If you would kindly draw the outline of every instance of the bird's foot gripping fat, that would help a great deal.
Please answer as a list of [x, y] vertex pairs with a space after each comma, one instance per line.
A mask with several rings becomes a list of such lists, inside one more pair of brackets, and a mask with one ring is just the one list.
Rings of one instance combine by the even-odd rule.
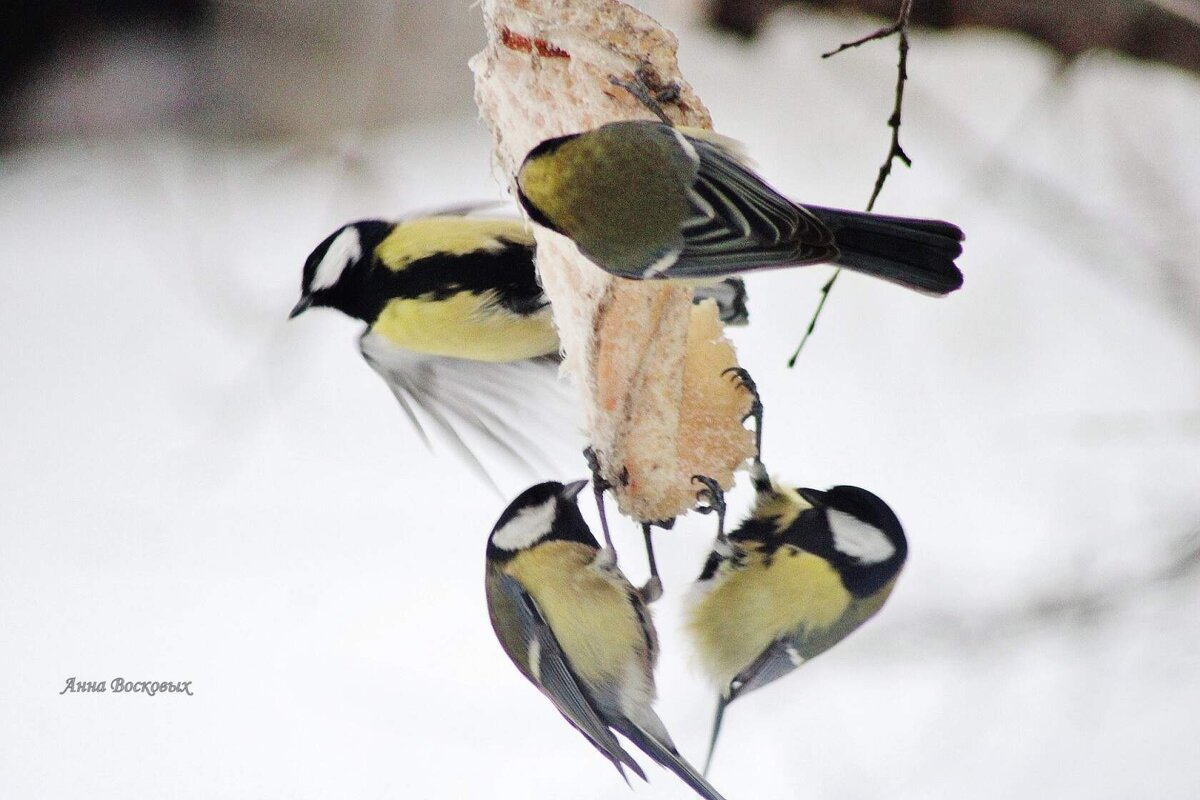
[[753, 417], [755, 421], [755, 433], [756, 441], [755, 462], [761, 465], [762, 445], [762, 431], [764, 408], [756, 383], [746, 369], [739, 367], [734, 367], [725, 370], [722, 374], [732, 376], [732, 380], [741, 388], [751, 394], [753, 400], [749, 410], [742, 421]]
[[704, 488], [697, 492], [697, 500], [699, 504], [695, 509], [702, 514], [716, 513], [718, 522], [717, 539], [721, 540], [725, 538], [724, 529], [724, 522], [726, 507], [723, 491], [717, 481], [706, 476], [694, 475], [692, 478], [693, 482], [702, 484]]
[[661, 105], [677, 102], [681, 95], [681, 87], [677, 82], [664, 83], [649, 63], [642, 63], [634, 72], [634, 79], [630, 82], [613, 75], [608, 76], [610, 83], [624, 89], [653, 113], [664, 123], [669, 125], [673, 124]]

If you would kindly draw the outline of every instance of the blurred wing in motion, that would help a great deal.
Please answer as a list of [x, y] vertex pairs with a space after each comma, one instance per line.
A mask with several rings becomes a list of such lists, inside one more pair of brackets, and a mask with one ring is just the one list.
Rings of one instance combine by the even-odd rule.
[[436, 429], [445, 443], [477, 475], [499, 492], [503, 493], [479, 456], [486, 449], [496, 451], [528, 477], [540, 478], [557, 467], [556, 460], [549, 454], [563, 452], [563, 446], [574, 455], [582, 448], [572, 416], [569, 387], [557, 378], [558, 358], [548, 357], [510, 362], [485, 362], [418, 353], [397, 348], [379, 335], [366, 332], [360, 339], [360, 349], [367, 363], [380, 374], [427, 446], [435, 448], [427, 430]]
[[417, 219], [434, 216], [445, 216], [466, 217], [489, 214], [497, 209], [505, 208], [506, 212], [503, 216], [510, 217], [514, 220], [520, 219], [518, 213], [509, 199], [489, 199], [419, 210], [404, 215], [404, 219]]

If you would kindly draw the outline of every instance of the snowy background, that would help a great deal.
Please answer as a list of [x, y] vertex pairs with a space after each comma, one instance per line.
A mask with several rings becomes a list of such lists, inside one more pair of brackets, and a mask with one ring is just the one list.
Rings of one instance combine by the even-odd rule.
[[[504, 504], [449, 458], [429, 456], [353, 343], [360, 326], [328, 311], [287, 322], [307, 252], [339, 223], [498, 196], [464, 61], [483, 41], [475, 11], [461, 4], [429, 47], [429, 15], [399, 16], [381, 34], [368, 18], [330, 34], [331, 48], [376, 31], [354, 58], [332, 62], [320, 104], [303, 87], [322, 63], [297, 52], [294, 74], [250, 60], [224, 65], [262, 98], [254, 120], [310, 116], [294, 135], [222, 137], [155, 123], [129, 134], [46, 136], [0, 155], [0, 415], [0, 798], [690, 797], [689, 790], [661, 769], [633, 793], [512, 667], [491, 635], [482, 594], [483, 541]], [[1200, 79], [1099, 52], [1067, 65], [1024, 39], [988, 32], [915, 33], [902, 140], [916, 165], [889, 180], [878, 210], [954, 220], [968, 232], [964, 290], [940, 302], [847, 274], [796, 369], [784, 368], [829, 272], [823, 267], [750, 278], [752, 326], [733, 335], [767, 402], [767, 463], [801, 485], [863, 484], [888, 500], [906, 525], [913, 552], [890, 605], [855, 637], [791, 677], [732, 706], [711, 779], [728, 798], [1195, 798], [1200, 781], [1200, 329]], [[714, 35], [660, 4], [679, 32], [681, 65], [723, 133], [743, 140], [773, 184], [800, 200], [861, 208], [886, 148], [896, 49], [886, 42], [822, 61], [819, 54], [876, 26], [873, 21], [783, 13], [753, 46]], [[710, 543], [712, 519], [692, 515], [659, 539], [667, 597], [655, 608], [663, 643], [659, 710], [686, 756], [702, 760], [714, 697], [690, 665], [679, 604]], [[192, 680], [195, 695], [58, 694], [70, 676], [82, 680]], [[637, 530], [625, 521], [616, 534], [631, 579], [645, 575]], [[227, 114], [212, 125], [236, 127], [243, 105], [209, 95]], [[386, 34], [398, 37], [401, 68], [385, 57]], [[406, 111], [380, 125], [372, 105]], [[530, 481], [507, 476], [512, 494]]]

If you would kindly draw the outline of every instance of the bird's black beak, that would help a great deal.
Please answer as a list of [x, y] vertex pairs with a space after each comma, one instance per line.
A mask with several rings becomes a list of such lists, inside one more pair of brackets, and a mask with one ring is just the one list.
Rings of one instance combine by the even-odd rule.
[[288, 318], [293, 319], [302, 313], [310, 307], [313, 301], [311, 295], [306, 294], [300, 298], [300, 299], [289, 314]]
[[565, 485], [560, 493], [561, 497], [568, 500], [574, 500], [578, 495], [587, 485], [589, 481], [586, 479], [582, 479]]

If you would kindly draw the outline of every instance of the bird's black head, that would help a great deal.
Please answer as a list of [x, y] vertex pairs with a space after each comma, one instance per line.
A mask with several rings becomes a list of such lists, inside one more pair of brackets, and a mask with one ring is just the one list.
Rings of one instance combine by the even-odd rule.
[[488, 539], [487, 556], [489, 561], [504, 562], [521, 552], [546, 541], [558, 540], [575, 541], [599, 548], [598, 543], [581, 514], [577, 502], [577, 495], [588, 484], [586, 480], [565, 484], [554, 481], [542, 483], [525, 490], [507, 507], [496, 523]]
[[[899, 572], [907, 557], [907, 542], [901, 524], [892, 510], [882, 499], [867, 490], [853, 486], [840, 485], [823, 492], [810, 489], [798, 489], [801, 496], [814, 506], [814, 511], [824, 514], [824, 524], [820, 535], [819, 554], [829, 559], [838, 570], [847, 589], [857, 596], [867, 596], [879, 590]], [[803, 546], [810, 550], [811, 543]]]
[[295, 317], [311, 306], [324, 306], [336, 308], [353, 317], [370, 321], [366, 316], [366, 307], [373, 304], [364, 302], [363, 294], [369, 289], [368, 277], [375, 260], [375, 249], [392, 230], [393, 224], [382, 220], [363, 220], [342, 226], [318, 245], [309, 256], [303, 270], [301, 297], [289, 316]]

